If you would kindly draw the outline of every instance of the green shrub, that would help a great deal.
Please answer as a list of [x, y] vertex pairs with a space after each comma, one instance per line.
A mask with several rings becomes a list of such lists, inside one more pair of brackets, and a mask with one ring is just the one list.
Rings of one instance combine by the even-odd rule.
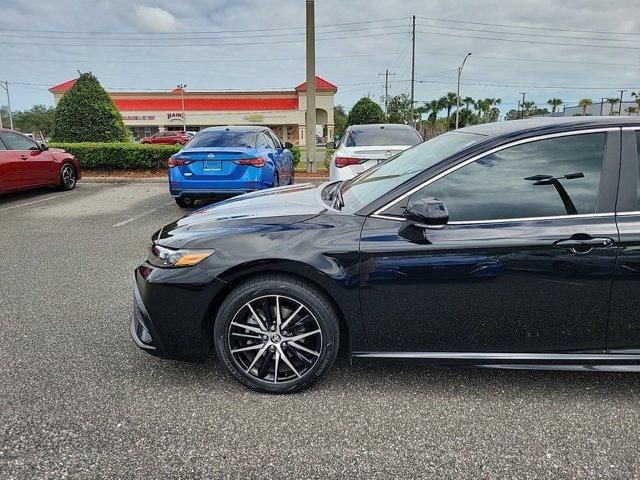
[[293, 146], [290, 150], [293, 156], [293, 164], [294, 168], [300, 163], [301, 157], [301, 151], [299, 146]]
[[146, 145], [130, 143], [54, 143], [49, 143], [49, 147], [61, 148], [75, 156], [83, 169], [121, 170], [158, 169], [167, 168], [167, 161], [171, 155], [178, 152], [182, 147], [178, 145]]
[[121, 116], [108, 93], [103, 89], [96, 77], [89, 73], [82, 73], [68, 92], [65, 93], [56, 106], [51, 137], [54, 141], [65, 142], [126, 142], [129, 138], [129, 134], [124, 124]]

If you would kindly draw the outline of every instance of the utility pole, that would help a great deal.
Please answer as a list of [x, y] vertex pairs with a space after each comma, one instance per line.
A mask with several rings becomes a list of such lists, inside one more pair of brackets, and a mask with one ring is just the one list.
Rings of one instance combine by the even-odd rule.
[[395, 73], [389, 73], [389, 69], [386, 69], [385, 73], [380, 73], [378, 74], [379, 76], [384, 75], [385, 77], [385, 93], [384, 97], [385, 111], [385, 117], [389, 118], [388, 117], [388, 104], [389, 96], [388, 92], [389, 82], [389, 75], [395, 76], [397, 74]]
[[603, 108], [605, 97], [601, 97], [600, 112], [600, 116], [604, 115], [603, 114]]
[[181, 83], [176, 86], [180, 89], [181, 95], [182, 116], [183, 120], [183, 130], [186, 131], [186, 115], [185, 111], [184, 94], [184, 89], [185, 89], [187, 85]]
[[458, 129], [459, 125], [459, 120], [460, 98], [460, 86], [461, 76], [462, 70], [468, 57], [473, 54], [470, 51], [464, 58], [461, 64], [458, 68], [457, 86], [456, 111], [456, 116], [455, 129]]
[[623, 97], [623, 93], [627, 90], [620, 90], [620, 97], [619, 108], [619, 112], [618, 113], [620, 117], [621, 115], [622, 107]]
[[520, 92], [520, 93], [522, 96], [522, 106], [521, 115], [521, 119], [524, 119], [525, 109], [525, 97], [528, 92]]
[[312, 173], [316, 171], [315, 159], [316, 155], [316, 97], [315, 64], [315, 29], [314, 0], [306, 0], [306, 75], [307, 91], [306, 98], [307, 102], [306, 115], [306, 134], [307, 172]]
[[415, 79], [415, 51], [416, 29], [416, 16], [412, 14], [412, 53], [411, 76], [411, 98], [410, 115], [410, 119], [411, 125], [415, 127], [414, 110]]
[[9, 115], [10, 127], [12, 131], [14, 129], [12, 115], [10, 99], [9, 86], [9, 82], [5, 80], [4, 82], [0, 81], [0, 86], [1, 86], [5, 89], [7, 98], [7, 106]]

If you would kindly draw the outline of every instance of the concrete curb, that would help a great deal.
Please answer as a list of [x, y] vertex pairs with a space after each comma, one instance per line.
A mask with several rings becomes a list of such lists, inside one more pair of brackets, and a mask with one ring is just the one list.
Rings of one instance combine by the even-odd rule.
[[[79, 183], [111, 183], [115, 184], [122, 183], [151, 183], [164, 184], [168, 183], [168, 179], [165, 177], [90, 177], [82, 177]], [[316, 177], [296, 175], [295, 179], [296, 183], [313, 182], [323, 182], [329, 180], [329, 177]]]

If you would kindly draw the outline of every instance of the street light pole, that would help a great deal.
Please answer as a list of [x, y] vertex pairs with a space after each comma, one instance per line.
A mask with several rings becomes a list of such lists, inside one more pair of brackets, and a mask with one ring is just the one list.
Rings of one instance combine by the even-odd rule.
[[459, 125], [459, 120], [460, 98], [460, 88], [461, 74], [464, 66], [467, 59], [473, 53], [469, 52], [464, 58], [462, 62], [458, 68], [457, 87], [456, 110], [456, 116], [455, 129], [458, 129]]
[[306, 0], [306, 81], [307, 85], [306, 100], [307, 105], [306, 112], [306, 132], [307, 172], [312, 173], [316, 171], [315, 159], [316, 155], [316, 92], [315, 69], [315, 23], [314, 0]]
[[185, 89], [187, 85], [181, 83], [176, 86], [180, 89], [181, 95], [182, 116], [183, 120], [183, 131], [186, 131], [186, 117], [184, 99], [184, 89]]
[[7, 106], [9, 115], [10, 127], [12, 131], [14, 129], [12, 115], [10, 99], [9, 86], [9, 82], [5, 80], [4, 82], [0, 82], [0, 85], [5, 89], [7, 98]]
[[528, 92], [521, 92], [522, 98], [522, 103], [521, 118], [524, 119], [525, 109], [525, 97]]
[[620, 90], [620, 97], [619, 108], [619, 112], [618, 113], [620, 117], [621, 115], [622, 107], [623, 97], [623, 93], [627, 90]]

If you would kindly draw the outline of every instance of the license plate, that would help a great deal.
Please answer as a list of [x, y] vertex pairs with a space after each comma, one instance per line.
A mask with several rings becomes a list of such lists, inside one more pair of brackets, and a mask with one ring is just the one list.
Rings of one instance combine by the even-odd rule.
[[204, 161], [204, 170], [207, 171], [221, 171], [222, 169], [221, 161], [217, 160], [212, 160], [214, 161]]

